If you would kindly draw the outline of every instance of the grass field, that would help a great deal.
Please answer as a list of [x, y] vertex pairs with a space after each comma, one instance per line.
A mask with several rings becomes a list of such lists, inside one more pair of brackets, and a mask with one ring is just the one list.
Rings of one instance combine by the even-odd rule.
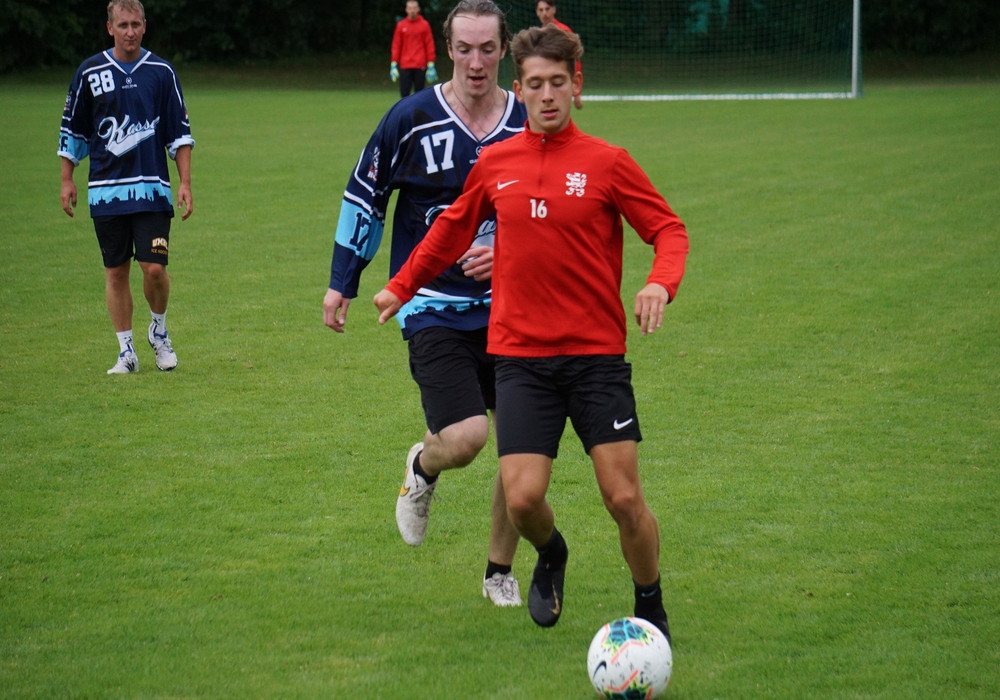
[[[630, 612], [631, 586], [584, 453], [569, 433], [556, 466], [551, 499], [570, 548], [565, 614], [553, 630], [534, 627], [525, 609], [497, 610], [479, 596], [486, 551], [488, 494], [496, 463], [492, 443], [472, 467], [443, 478], [425, 545], [413, 550], [400, 541], [392, 515], [406, 451], [422, 432], [422, 415], [397, 330], [378, 326], [369, 300], [385, 281], [387, 255], [372, 263], [343, 337], [322, 326], [321, 305], [341, 192], [360, 149], [394, 93], [262, 88], [202, 75], [186, 91], [194, 129], [194, 216], [172, 228], [170, 328], [181, 363], [174, 373], [157, 373], [149, 349], [141, 346], [139, 375], [108, 377], [117, 347], [104, 304], [99, 252], [85, 205], [72, 220], [60, 212], [56, 142], [68, 74], [56, 82], [6, 81], [0, 90], [0, 694], [6, 698], [592, 698], [585, 667], [587, 645], [602, 622]], [[1000, 96], [995, 82], [954, 86], [888, 80], [868, 85], [862, 100], [726, 103], [591, 104], [575, 115], [583, 129], [629, 148], [688, 225], [692, 246], [688, 274], [662, 332], [629, 342], [645, 439], [640, 449], [646, 491], [661, 527], [663, 581], [676, 645], [671, 698], [994, 698], [1000, 695]], [[630, 299], [646, 275], [651, 253], [633, 236], [626, 248], [625, 298]], [[523, 544], [514, 567], [526, 589], [535, 553]], [[137, 330], [149, 324], [134, 270]]]

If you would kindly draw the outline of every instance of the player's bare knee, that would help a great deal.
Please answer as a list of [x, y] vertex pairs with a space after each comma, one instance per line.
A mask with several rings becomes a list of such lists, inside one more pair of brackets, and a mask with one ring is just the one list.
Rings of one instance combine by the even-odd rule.
[[484, 420], [482, 426], [467, 422], [463, 424], [461, 430], [444, 430], [439, 434], [444, 448], [453, 466], [462, 467], [471, 464], [486, 444], [488, 437], [488, 425]]
[[472, 463], [485, 444], [485, 440], [480, 440], [474, 435], [465, 435], [445, 441], [445, 446], [450, 462], [456, 467], [463, 467]]
[[109, 283], [114, 284], [122, 283], [129, 284], [129, 267], [127, 264], [115, 267], [105, 267], [106, 279]]
[[604, 496], [604, 504], [609, 513], [619, 526], [628, 530], [635, 529], [644, 515], [648, 510], [642, 496], [641, 492], [632, 490], [620, 490]]
[[144, 275], [152, 281], [157, 282], [166, 279], [167, 271], [164, 265], [156, 263], [143, 263], [142, 268]]
[[544, 507], [544, 494], [536, 495], [531, 492], [506, 489], [505, 494], [508, 514], [511, 521], [515, 526], [528, 521]]

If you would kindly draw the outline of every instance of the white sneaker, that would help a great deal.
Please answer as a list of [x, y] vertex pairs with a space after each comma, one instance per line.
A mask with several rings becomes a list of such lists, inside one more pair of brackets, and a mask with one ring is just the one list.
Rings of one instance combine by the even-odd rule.
[[484, 597], [488, 597], [497, 607], [514, 607], [522, 605], [518, 582], [512, 573], [505, 574], [495, 573], [489, 578], [484, 579], [482, 591]]
[[177, 357], [173, 350], [167, 331], [164, 328], [162, 334], [158, 333], [159, 328], [154, 321], [149, 327], [147, 338], [150, 346], [154, 349], [155, 355], [155, 362], [158, 369], [162, 371], [169, 371], [173, 369], [177, 366]]
[[424, 539], [429, 518], [430, 504], [437, 482], [429, 484], [422, 478], [414, 474], [413, 462], [423, 448], [423, 442], [414, 445], [408, 453], [404, 481], [399, 493], [396, 508], [396, 520], [399, 531], [404, 541], [411, 546], [419, 546]]
[[126, 374], [138, 372], [139, 368], [137, 356], [131, 344], [129, 344], [126, 349], [119, 354], [118, 359], [115, 365], [107, 371], [107, 374]]

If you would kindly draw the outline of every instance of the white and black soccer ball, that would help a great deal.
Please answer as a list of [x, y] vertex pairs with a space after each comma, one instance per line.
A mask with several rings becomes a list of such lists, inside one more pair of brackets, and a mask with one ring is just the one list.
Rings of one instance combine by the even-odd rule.
[[649, 621], [634, 617], [615, 619], [601, 627], [595, 635], [589, 647], [587, 663], [589, 676], [595, 690], [603, 697], [614, 700], [651, 700], [660, 696], [666, 688], [670, 680], [672, 669], [672, 652], [668, 641], [663, 633]]

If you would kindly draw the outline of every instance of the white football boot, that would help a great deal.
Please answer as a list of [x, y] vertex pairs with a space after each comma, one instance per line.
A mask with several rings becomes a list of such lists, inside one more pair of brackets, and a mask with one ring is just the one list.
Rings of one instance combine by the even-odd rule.
[[491, 577], [483, 580], [483, 596], [489, 598], [497, 607], [514, 607], [523, 605], [520, 594], [519, 583], [512, 573], [505, 574], [495, 573]]
[[396, 507], [396, 520], [399, 531], [404, 541], [411, 546], [419, 546], [424, 539], [429, 518], [430, 503], [438, 480], [428, 484], [422, 477], [415, 475], [412, 464], [423, 448], [423, 442], [414, 445], [408, 453], [403, 485], [400, 489]]

